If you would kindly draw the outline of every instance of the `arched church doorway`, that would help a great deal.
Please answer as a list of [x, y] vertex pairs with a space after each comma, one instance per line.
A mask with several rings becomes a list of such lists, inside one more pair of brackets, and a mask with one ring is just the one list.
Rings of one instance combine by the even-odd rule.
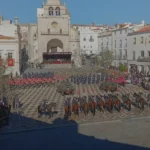
[[50, 40], [47, 44], [47, 53], [54, 53], [59, 52], [63, 52], [63, 44], [61, 40], [57, 39], [54, 39]]
[[47, 44], [47, 52], [43, 53], [43, 63], [50, 64], [60, 64], [71, 63], [71, 57], [72, 53], [70, 52], [64, 52], [63, 49], [63, 44], [61, 40], [57, 39], [54, 39], [50, 40]]

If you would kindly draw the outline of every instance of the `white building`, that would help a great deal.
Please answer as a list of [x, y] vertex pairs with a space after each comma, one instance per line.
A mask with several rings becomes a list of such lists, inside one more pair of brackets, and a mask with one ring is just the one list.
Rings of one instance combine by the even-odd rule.
[[101, 54], [106, 50], [113, 51], [112, 46], [113, 42], [112, 35], [112, 31], [105, 31], [101, 33], [100, 33], [98, 37], [98, 45], [100, 54]]
[[129, 24], [131, 23], [119, 24], [115, 25], [115, 26], [116, 27], [112, 28], [105, 29], [105, 31], [101, 33], [99, 33], [98, 40], [99, 41], [98, 44], [99, 50], [100, 52], [104, 52], [104, 50], [109, 50], [113, 52], [115, 58], [112, 64], [112, 65], [117, 67], [121, 64], [128, 66], [128, 50], [129, 52], [128, 43], [128, 34], [138, 30], [145, 26], [143, 21], [141, 24]]
[[136, 31], [137, 32], [129, 33], [128, 36], [128, 65], [130, 69], [130, 66], [134, 64], [138, 66], [139, 71], [143, 70], [147, 72], [149, 69], [150, 71], [150, 26], [146, 26], [141, 29]]
[[84, 54], [89, 55], [93, 54], [97, 54], [99, 53], [98, 48], [98, 35], [101, 31], [102, 33], [103, 27], [104, 26], [94, 25], [96, 24], [88, 25], [83, 25], [75, 24], [77, 25], [72, 25], [76, 30], [77, 28], [80, 33], [80, 45], [81, 53]]
[[[16, 75], [16, 72], [19, 76], [20, 72], [20, 62], [19, 64], [20, 58], [20, 42], [18, 34], [19, 33], [19, 29], [18, 25], [14, 24], [11, 20], [3, 20], [2, 16], [1, 18], [0, 16], [0, 58], [2, 59], [3, 63], [6, 67], [6, 74], [14, 73], [12, 74], [15, 75]], [[14, 65], [12, 66], [8, 66], [8, 58], [13, 59], [14, 63]], [[17, 18], [16, 18], [15, 22], [16, 24], [17, 22]]]
[[116, 29], [112, 31], [113, 45], [112, 43], [113, 48], [112, 48], [114, 52], [115, 58], [113, 65], [117, 66], [118, 68], [119, 64], [123, 64], [127, 66], [128, 61], [126, 60], [128, 60], [127, 55], [128, 57], [128, 34], [138, 30], [144, 26], [144, 22], [141, 23], [143, 24], [133, 24], [127, 23], [120, 25], [116, 25]]

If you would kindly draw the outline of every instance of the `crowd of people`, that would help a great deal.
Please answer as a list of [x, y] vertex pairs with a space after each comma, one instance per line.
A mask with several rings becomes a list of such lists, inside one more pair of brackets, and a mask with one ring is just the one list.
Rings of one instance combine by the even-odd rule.
[[2, 127], [4, 125], [9, 125], [9, 119], [11, 108], [12, 106], [13, 108], [13, 109], [17, 110], [21, 107], [21, 103], [20, 103], [18, 95], [15, 95], [12, 100], [12, 104], [11, 101], [7, 96], [0, 96], [0, 127]]

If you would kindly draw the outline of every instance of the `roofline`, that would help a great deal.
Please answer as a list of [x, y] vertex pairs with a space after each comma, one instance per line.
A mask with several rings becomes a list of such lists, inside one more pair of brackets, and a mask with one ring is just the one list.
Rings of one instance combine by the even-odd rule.
[[103, 37], [112, 36], [112, 32], [111, 34], [105, 35], [99, 35], [98, 38]]
[[127, 27], [123, 28], [115, 29], [112, 31], [117, 31], [127, 29], [129, 28]]
[[37, 23], [20, 23], [17, 25], [22, 26], [35, 25], [36, 27]]
[[88, 24], [90, 25], [86, 24], [70, 24], [73, 26], [81, 26], [85, 27], [83, 26], [92, 27], [105, 27], [102, 25], [98, 25]]
[[150, 31], [147, 31], [143, 32], [136, 32], [130, 33], [126, 36], [129, 36], [141, 34], [150, 33]]

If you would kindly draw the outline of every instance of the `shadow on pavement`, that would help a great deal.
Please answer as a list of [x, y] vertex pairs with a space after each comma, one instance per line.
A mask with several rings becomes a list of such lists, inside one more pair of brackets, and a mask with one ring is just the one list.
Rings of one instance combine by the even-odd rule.
[[[30, 118], [22, 117], [20, 117], [20, 126], [16, 132], [8, 133], [0, 133], [0, 149], [3, 150], [85, 150], [105, 150], [109, 149], [114, 150], [145, 150], [149, 148], [146, 148], [130, 145], [113, 142], [106, 140], [96, 139], [96, 138], [78, 133], [78, 124], [75, 122], [62, 119], [58, 119], [54, 120], [52, 124], [45, 123], [41, 121], [34, 120]], [[57, 126], [61, 125], [61, 127]]]

